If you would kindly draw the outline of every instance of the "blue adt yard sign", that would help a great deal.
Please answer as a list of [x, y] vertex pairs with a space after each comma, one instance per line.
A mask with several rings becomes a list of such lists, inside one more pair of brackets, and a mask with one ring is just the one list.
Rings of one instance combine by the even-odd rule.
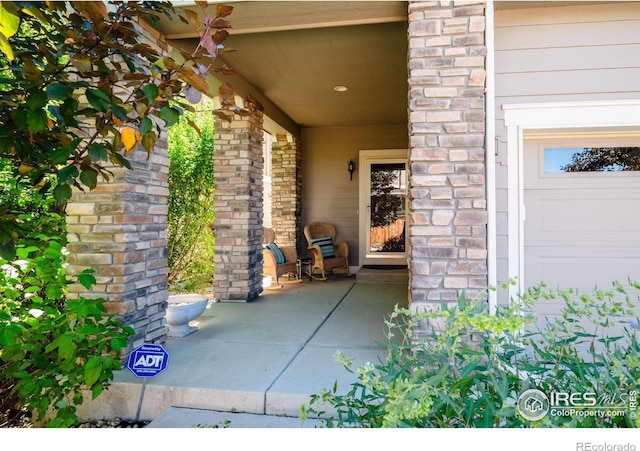
[[137, 377], [153, 377], [166, 369], [169, 357], [169, 355], [161, 345], [151, 344], [143, 344], [143, 345], [135, 349], [130, 353], [127, 366], [132, 373]]

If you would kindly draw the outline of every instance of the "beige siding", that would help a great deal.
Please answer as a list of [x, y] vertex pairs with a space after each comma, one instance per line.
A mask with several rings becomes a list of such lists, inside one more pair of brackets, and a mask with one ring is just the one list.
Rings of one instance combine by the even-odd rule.
[[407, 125], [390, 125], [386, 126], [320, 128], [302, 129], [303, 170], [302, 215], [302, 225], [316, 221], [330, 222], [337, 227], [339, 240], [348, 242], [350, 250], [350, 266], [358, 265], [359, 244], [358, 189], [359, 171], [357, 165], [351, 182], [347, 168], [350, 159], [358, 165], [359, 150], [408, 148]]
[[636, 98], [640, 90], [640, 3], [616, 3], [601, 5], [552, 7], [523, 10], [497, 11], [495, 23], [496, 111], [500, 132], [503, 115], [501, 106], [505, 103], [529, 103], [538, 102]]
[[640, 95], [640, 3], [610, 2], [606, 4], [556, 6], [524, 9], [497, 10], [495, 15], [496, 123], [496, 135], [498, 139], [497, 174], [497, 223], [498, 280], [506, 280], [509, 276], [507, 269], [507, 212], [506, 130], [504, 126], [502, 105], [509, 104], [600, 100], [637, 99]]

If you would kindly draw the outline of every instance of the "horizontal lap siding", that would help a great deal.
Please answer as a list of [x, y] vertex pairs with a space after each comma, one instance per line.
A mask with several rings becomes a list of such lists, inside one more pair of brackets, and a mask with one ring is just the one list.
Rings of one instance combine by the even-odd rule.
[[640, 4], [610, 4], [605, 5], [573, 6], [500, 11], [496, 12], [495, 38], [496, 98], [497, 132], [504, 132], [502, 105], [506, 103], [591, 100], [596, 98], [617, 99], [636, 98], [640, 89]]
[[497, 226], [498, 280], [509, 278], [507, 271], [507, 151], [503, 104], [632, 99], [640, 97], [640, 3], [610, 3], [604, 4], [547, 7], [503, 10], [498, 9], [495, 14], [495, 53], [496, 135], [498, 139], [497, 174]]

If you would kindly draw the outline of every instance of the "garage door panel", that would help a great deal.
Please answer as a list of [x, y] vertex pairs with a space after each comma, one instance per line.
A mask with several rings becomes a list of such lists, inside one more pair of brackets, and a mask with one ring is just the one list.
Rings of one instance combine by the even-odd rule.
[[[581, 292], [591, 292], [596, 287], [608, 289], [615, 279], [625, 283], [628, 278], [640, 282], [640, 171], [630, 171], [614, 173], [591, 172], [569, 173], [543, 173], [543, 154], [545, 148], [571, 148], [591, 145], [586, 142], [529, 140], [524, 143], [524, 201], [525, 209], [524, 232], [524, 282], [527, 287], [543, 281], [551, 288], [577, 289]], [[539, 302], [535, 309], [542, 317], [558, 315], [564, 303], [560, 301]], [[629, 141], [605, 145], [637, 145], [637, 137]]]
[[558, 240], [569, 243], [574, 242], [600, 242], [605, 234], [605, 243], [622, 242], [640, 246], [640, 205], [636, 208], [630, 208], [636, 200], [632, 192], [622, 192], [609, 193], [610, 197], [606, 199], [607, 193], [574, 193], [558, 197], [557, 192], [527, 192], [525, 203], [526, 212], [525, 227], [526, 241], [531, 242], [543, 242], [550, 239]]
[[630, 201], [621, 199], [608, 201], [604, 201], [581, 199], [548, 199], [532, 195], [527, 197], [527, 214], [524, 224], [525, 239], [528, 246], [543, 246], [547, 245], [568, 246], [586, 246], [591, 248], [601, 246], [623, 246], [637, 249], [637, 253], [640, 257], [640, 206], [636, 209], [630, 208]]
[[560, 257], [554, 249], [534, 248], [536, 249], [525, 249], [525, 266], [528, 285], [534, 284], [543, 281], [551, 288], [576, 288], [582, 291], [590, 291], [596, 286], [603, 288], [609, 288], [615, 279], [626, 283], [627, 278], [640, 281], [640, 255], [632, 250], [622, 249], [614, 249], [615, 257], [611, 257], [611, 250], [605, 249], [592, 250], [578, 249], [569, 249]]

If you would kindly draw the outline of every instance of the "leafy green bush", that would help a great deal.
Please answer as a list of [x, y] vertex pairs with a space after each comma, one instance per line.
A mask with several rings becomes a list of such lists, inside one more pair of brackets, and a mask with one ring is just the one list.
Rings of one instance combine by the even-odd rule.
[[[223, 52], [230, 24], [226, 19], [234, 9], [226, 5], [215, 5], [215, 17], [210, 17], [205, 2], [199, 2], [200, 13], [176, 9], [168, 2], [146, 1], [107, 2], [25, 2], [1, 1], [0, 9], [0, 154], [14, 174], [29, 180], [34, 190], [51, 191], [62, 209], [72, 194], [72, 188], [93, 190], [101, 180], [111, 180], [113, 166], [131, 167], [128, 157], [137, 149], [152, 154], [165, 129], [176, 123], [184, 111], [191, 111], [203, 93], [210, 91], [207, 77], [218, 54]], [[149, 44], [149, 34], [137, 24], [143, 22], [157, 26], [160, 16], [190, 24], [199, 31], [200, 39], [192, 54], [181, 51], [179, 60]], [[0, 209], [0, 251], [6, 256], [13, 251], [23, 230], [13, 227], [11, 214]], [[224, 99], [233, 98], [233, 87], [223, 83]], [[53, 188], [48, 181], [54, 178], [58, 180]], [[224, 73], [232, 71], [225, 65]]]
[[[170, 291], [179, 292], [204, 292], [213, 282], [214, 263], [213, 262], [214, 238], [212, 226], [214, 219], [214, 116], [210, 113], [186, 113], [180, 121], [169, 130], [169, 155], [170, 159], [169, 178], [168, 223], [168, 255], [169, 267], [168, 282]], [[204, 110], [211, 110], [211, 103], [204, 102], [199, 106]]]
[[[120, 350], [127, 346], [127, 337], [133, 333], [132, 329], [124, 326], [112, 316], [108, 316], [102, 299], [89, 299], [65, 300], [66, 284], [64, 238], [35, 233], [24, 239], [30, 244], [19, 244], [16, 249], [17, 259], [12, 261], [0, 259], [0, 374], [2, 378], [1, 390], [4, 408], [26, 408], [41, 422], [49, 411], [54, 412], [54, 418], [46, 425], [51, 427], [70, 426], [78, 422], [74, 406], [82, 403], [82, 389], [90, 390], [95, 399], [113, 378], [113, 370], [120, 369]], [[91, 270], [86, 270], [77, 279], [88, 289], [95, 281]]]
[[[327, 427], [573, 427], [640, 427], [640, 409], [632, 402], [640, 387], [640, 348], [636, 315], [638, 283], [622, 284], [615, 282], [610, 290], [581, 294], [573, 290], [551, 291], [543, 283], [530, 289], [507, 307], [500, 307], [495, 314], [488, 313], [485, 301], [471, 301], [462, 296], [456, 305], [441, 304], [440, 309], [414, 311], [396, 308], [388, 323], [387, 360], [376, 364], [368, 363], [354, 370], [351, 361], [339, 353], [337, 357], [349, 372], [355, 372], [357, 380], [346, 394], [338, 394], [336, 386], [313, 396], [310, 403], [301, 407], [301, 417], [320, 416]], [[579, 408], [571, 415], [549, 414], [534, 422], [518, 408], [519, 396], [532, 387], [546, 394], [575, 394], [577, 401], [596, 398], [597, 406], [623, 412], [620, 416], [590, 416], [591, 410]], [[564, 301], [561, 315], [537, 322], [533, 311], [534, 304], [552, 299]], [[414, 331], [430, 330], [423, 339], [413, 340]]]

